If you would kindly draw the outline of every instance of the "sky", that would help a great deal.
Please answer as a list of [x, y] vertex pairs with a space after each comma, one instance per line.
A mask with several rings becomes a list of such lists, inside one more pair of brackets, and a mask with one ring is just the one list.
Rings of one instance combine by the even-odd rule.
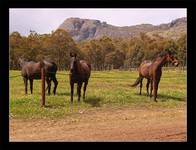
[[38, 34], [51, 33], [52, 29], [54, 32], [64, 20], [71, 17], [76, 17], [86, 19], [94, 19], [107, 22], [109, 24], [117, 26], [128, 26], [140, 24], [149, 24], [158, 25], [164, 23], [168, 23], [177, 18], [183, 17], [187, 17], [187, 12], [186, 8], [155, 9], [128, 9], [73, 9], [69, 8], [61, 9], [44, 9], [46, 8], [38, 9], [27, 9], [11, 8], [9, 11], [9, 29], [10, 33], [14, 31], [18, 31], [22, 35], [28, 36], [30, 30], [36, 31]]

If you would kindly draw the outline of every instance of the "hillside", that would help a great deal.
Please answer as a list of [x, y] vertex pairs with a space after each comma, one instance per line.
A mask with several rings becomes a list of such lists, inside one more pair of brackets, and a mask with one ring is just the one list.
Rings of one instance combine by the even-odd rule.
[[121, 37], [130, 38], [138, 36], [141, 32], [146, 33], [150, 36], [152, 37], [154, 36], [169, 37], [173, 39], [175, 39], [179, 37], [182, 33], [186, 33], [187, 27], [187, 19], [185, 18], [179, 18], [170, 22], [170, 23], [165, 24], [161, 24], [157, 26], [155, 26], [151, 24], [143, 24], [132, 26], [126, 26], [120, 27], [111, 25], [106, 23], [107, 22], [102, 22], [98, 20], [85, 19], [75, 18], [68, 18], [57, 28], [62, 29], [63, 29], [67, 31], [72, 37], [75, 41], [79, 41], [99, 38], [103, 36], [113, 37]]

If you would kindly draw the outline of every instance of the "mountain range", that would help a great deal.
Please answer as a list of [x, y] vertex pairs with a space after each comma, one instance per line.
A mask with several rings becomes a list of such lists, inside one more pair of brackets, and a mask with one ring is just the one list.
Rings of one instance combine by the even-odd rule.
[[79, 41], [95, 39], [102, 38], [100, 37], [107, 36], [113, 38], [119, 38], [117, 37], [127, 38], [131, 38], [136, 37], [140, 35], [140, 33], [145, 33], [149, 36], [152, 37], [156, 36], [172, 38], [172, 39], [176, 39], [180, 37], [180, 35], [187, 33], [187, 18], [185, 17], [176, 19], [171, 21], [171, 22], [164, 24], [157, 25], [147, 24], [142, 24], [131, 26], [121, 26], [123, 27], [116, 26], [109, 24], [106, 23], [108, 22], [102, 22], [99, 20], [75, 18], [72, 17], [65, 20], [58, 28], [58, 29], [62, 29], [68, 32], [74, 40], [78, 42]]

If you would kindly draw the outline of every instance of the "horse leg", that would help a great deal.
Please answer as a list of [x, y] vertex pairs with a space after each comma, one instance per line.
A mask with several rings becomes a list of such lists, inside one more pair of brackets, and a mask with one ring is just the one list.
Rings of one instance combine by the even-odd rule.
[[85, 95], [86, 89], [88, 82], [87, 80], [84, 84], [83, 93], [83, 99], [85, 99]]
[[26, 78], [24, 78], [25, 90], [25, 94], [27, 94], [28, 88], [27, 90], [28, 84], [28, 79]]
[[153, 80], [151, 78], [150, 83], [150, 88], [151, 86], [150, 91], [150, 99], [152, 97], [153, 85]]
[[[47, 85], [47, 86], [45, 90], [46, 92], [48, 89], [48, 82]], [[45, 81], [47, 82], [47, 80]]]
[[154, 82], [153, 86], [154, 88], [153, 95], [154, 93], [154, 101], [157, 102], [156, 98], [157, 98], [158, 87], [160, 79], [156, 79]]
[[153, 84], [153, 89], [154, 89], [153, 93], [154, 97], [154, 101], [157, 102], [156, 97], [157, 99], [157, 93], [158, 87], [157, 82], [156, 80]]
[[30, 86], [31, 94], [33, 94], [33, 79], [29, 79], [30, 83]]
[[46, 79], [48, 92], [48, 95], [50, 95], [51, 84], [51, 80], [47, 77]]
[[88, 81], [84, 82], [84, 87], [83, 91], [84, 89], [83, 95], [83, 99], [85, 99], [86, 90], [87, 84], [88, 86]]
[[147, 96], [149, 96], [149, 89], [150, 79], [147, 79], [146, 90], [147, 88]]
[[142, 85], [143, 79], [143, 77], [140, 81], [140, 93], [139, 93], [141, 96], [142, 87], [143, 83]]
[[49, 90], [48, 89], [48, 85], [47, 76], [46, 78], [47, 88], [46, 86], [45, 91]]
[[74, 87], [74, 83], [70, 83], [71, 89], [71, 103], [73, 103], [73, 97]]
[[54, 87], [53, 92], [54, 96], [56, 94], [56, 90], [57, 88], [58, 82], [56, 78], [57, 77], [54, 77], [53, 81], [54, 83]]
[[78, 102], [80, 102], [81, 92], [82, 82], [79, 82], [77, 86], [77, 90], [78, 98]]

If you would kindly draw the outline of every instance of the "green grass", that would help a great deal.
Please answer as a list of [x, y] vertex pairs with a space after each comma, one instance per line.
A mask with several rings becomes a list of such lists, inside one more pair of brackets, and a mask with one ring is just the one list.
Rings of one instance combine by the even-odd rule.
[[[24, 84], [23, 80], [21, 76], [13, 78], [10, 78], [10, 117], [17, 118], [61, 118], [78, 112], [78, 109], [91, 109], [113, 107], [122, 107], [127, 106], [136, 107], [159, 108], [171, 108], [184, 107], [186, 104], [186, 72], [180, 71], [163, 71], [162, 77], [159, 85], [158, 98], [157, 97], [158, 103], [154, 102], [153, 100], [146, 96], [146, 80], [143, 81], [142, 95], [138, 95], [139, 91], [139, 87], [132, 88], [130, 85], [135, 82], [135, 81], [138, 76], [138, 71], [119, 71], [115, 70], [111, 71], [104, 71], [100, 72], [96, 71], [92, 71], [91, 76], [87, 89], [86, 96], [86, 100], [82, 100], [79, 106], [77, 101], [76, 88], [76, 84], [74, 90], [74, 102], [71, 108], [70, 99], [70, 92], [69, 79], [68, 75], [61, 75], [64, 74], [68, 74], [68, 72], [64, 71], [57, 75], [57, 79], [59, 82], [57, 90], [57, 93], [54, 97], [53, 94], [50, 96], [46, 95], [46, 108], [39, 107], [41, 106], [41, 80], [34, 80], [34, 92], [31, 96], [29, 88], [28, 86], [28, 95], [24, 95]], [[13, 76], [20, 75], [20, 71], [10, 71], [10, 77]], [[53, 83], [52, 88], [53, 90]]]

